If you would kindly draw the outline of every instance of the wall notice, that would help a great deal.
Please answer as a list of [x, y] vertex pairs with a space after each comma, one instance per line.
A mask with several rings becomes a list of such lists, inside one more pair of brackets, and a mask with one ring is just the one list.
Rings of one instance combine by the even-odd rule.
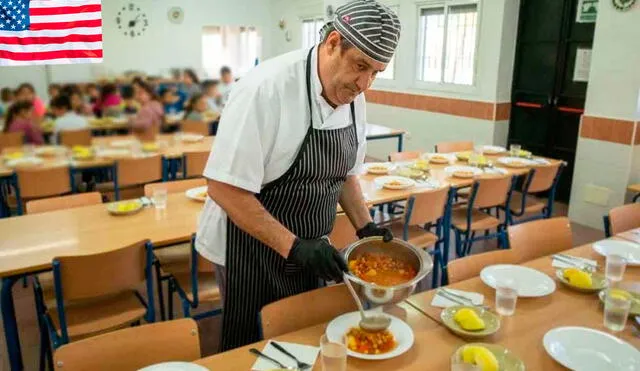
[[595, 23], [597, 14], [598, 0], [579, 0], [577, 5], [576, 20], [577, 23]]
[[574, 69], [573, 80], [575, 82], [588, 82], [589, 76], [590, 67], [592, 51], [591, 49], [578, 48], [576, 51], [576, 56]]

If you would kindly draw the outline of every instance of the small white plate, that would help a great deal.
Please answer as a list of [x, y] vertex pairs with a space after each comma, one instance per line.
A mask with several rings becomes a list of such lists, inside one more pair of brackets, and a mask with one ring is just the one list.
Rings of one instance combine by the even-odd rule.
[[507, 175], [508, 173], [508, 171], [506, 169], [494, 167], [495, 168], [487, 168], [483, 169], [483, 174], [486, 175]]
[[109, 146], [116, 148], [126, 148], [130, 147], [135, 144], [138, 141], [134, 139], [125, 139], [121, 140], [116, 140], [109, 142]]
[[548, 295], [554, 292], [556, 288], [555, 282], [552, 278], [537, 270], [527, 267], [516, 265], [503, 264], [505, 265], [493, 265], [486, 267], [481, 271], [480, 276], [482, 281], [489, 286], [495, 289], [498, 282], [512, 282], [516, 289], [519, 297], [540, 297]]
[[204, 135], [189, 133], [183, 133], [180, 138], [183, 142], [185, 142], [192, 143], [201, 141], [204, 139]]
[[185, 362], [165, 362], [167, 363], [162, 363], [154, 365], [148, 366], [138, 370], [139, 371], [208, 371], [208, 369], [202, 366], [191, 363]]
[[[398, 318], [385, 313], [391, 320], [389, 330], [393, 335], [397, 344], [396, 348], [389, 352], [382, 354], [372, 355], [355, 352], [347, 349], [347, 354], [352, 357], [361, 359], [376, 360], [388, 359], [393, 358], [404, 353], [411, 348], [414, 342], [414, 335], [410, 326]], [[343, 338], [351, 328], [359, 326], [359, 322], [361, 318], [359, 312], [352, 312], [341, 315], [330, 322], [326, 330], [326, 334], [329, 340], [333, 342], [341, 342]]]
[[97, 157], [114, 158], [122, 158], [131, 156], [131, 151], [128, 149], [103, 149], [96, 152]]
[[391, 163], [366, 163], [365, 162], [364, 167], [367, 173], [377, 175], [385, 175], [387, 174], [394, 169], [394, 165]]
[[421, 155], [421, 158], [429, 161], [430, 163], [435, 164], [449, 164], [455, 162], [455, 155], [440, 153], [428, 153]]
[[[374, 183], [379, 187], [395, 190], [400, 190], [410, 188], [416, 185], [415, 181], [409, 178], [398, 176], [381, 176], [383, 177], [378, 177], [374, 179]], [[393, 181], [401, 183], [397, 185], [390, 185], [389, 183]]]
[[524, 158], [514, 157], [502, 157], [497, 160], [497, 161], [505, 166], [515, 168], [522, 168], [531, 166], [536, 165], [536, 162], [532, 160]]
[[624, 371], [640, 370], [640, 352], [629, 344], [609, 334], [589, 328], [579, 327], [560, 327], [548, 331], [543, 338], [543, 344], [548, 354], [555, 360], [564, 366], [572, 370], [589, 371], [619, 370]]
[[[205, 201], [207, 196], [206, 194], [208, 187], [206, 186], [200, 186], [202, 187], [197, 187], [189, 189], [185, 192], [186, 197], [190, 199], [198, 201], [203, 202]], [[203, 191], [205, 193], [203, 197], [202, 195]]]
[[603, 240], [594, 243], [592, 246], [595, 251], [601, 255], [606, 257], [607, 255], [612, 254], [620, 255], [626, 259], [628, 265], [639, 266], [640, 264], [640, 245], [632, 242], [613, 240]]
[[484, 174], [482, 170], [476, 167], [466, 166], [449, 166], [444, 169], [444, 170], [446, 174], [450, 177], [454, 176], [459, 177], [453, 174], [460, 172], [469, 172], [473, 174], [473, 176], [469, 177], [469, 178]]
[[15, 159], [6, 162], [6, 166], [11, 168], [18, 167], [25, 167], [41, 165], [43, 162], [43, 160], [39, 158], [35, 157], [24, 157]]
[[486, 154], [491, 155], [498, 154], [506, 152], [506, 148], [501, 146], [486, 145], [484, 146], [483, 147], [483, 153]]

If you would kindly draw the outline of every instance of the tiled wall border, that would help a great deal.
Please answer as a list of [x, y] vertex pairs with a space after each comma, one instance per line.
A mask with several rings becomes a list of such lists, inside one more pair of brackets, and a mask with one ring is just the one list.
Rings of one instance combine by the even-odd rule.
[[614, 119], [602, 117], [583, 115], [580, 133], [581, 138], [586, 138], [622, 144], [629, 145], [636, 144], [640, 144], [640, 128], [638, 122], [627, 120]]
[[474, 101], [414, 94], [384, 91], [380, 90], [369, 90], [365, 93], [367, 102], [425, 111], [486, 120], [495, 121], [509, 120], [511, 103], [497, 103]]

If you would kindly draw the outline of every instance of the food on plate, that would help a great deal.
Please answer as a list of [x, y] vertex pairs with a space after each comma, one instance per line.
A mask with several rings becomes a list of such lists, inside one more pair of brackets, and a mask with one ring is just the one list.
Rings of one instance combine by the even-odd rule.
[[411, 168], [414, 169], [424, 171], [429, 170], [429, 161], [422, 159], [417, 159], [411, 166]]
[[465, 152], [460, 152], [456, 153], [456, 156], [458, 160], [463, 161], [468, 161], [469, 157], [470, 157], [471, 153], [470, 151], [463, 151]]
[[82, 146], [77, 145], [72, 147], [73, 157], [77, 159], [85, 159], [93, 157], [93, 152], [91, 148], [92, 147]]
[[518, 154], [519, 157], [530, 157], [532, 154], [532, 152], [524, 150], [520, 150]]
[[470, 178], [474, 176], [474, 174], [472, 171], [464, 170], [456, 170], [458, 171], [454, 171], [452, 175], [455, 177], [462, 178]]
[[454, 318], [458, 325], [465, 330], [470, 331], [479, 331], [485, 329], [485, 323], [483, 319], [472, 309], [468, 308], [461, 308], [455, 313]]
[[586, 289], [591, 288], [593, 284], [591, 275], [588, 273], [579, 269], [573, 268], [568, 268], [563, 270], [563, 277], [571, 284], [577, 287]]
[[207, 194], [207, 190], [203, 190], [203, 191], [197, 193], [196, 196], [196, 197], [204, 200], [205, 199], [206, 199], [208, 192]]
[[130, 212], [136, 210], [140, 205], [141, 204], [137, 201], [122, 201], [124, 202], [119, 202], [116, 206], [116, 210], [119, 212]]
[[445, 156], [435, 154], [437, 155], [432, 155], [429, 159], [430, 162], [438, 164], [448, 163], [449, 161], [449, 159]]
[[424, 173], [423, 171], [411, 168], [402, 168], [397, 171], [397, 175], [405, 177], [414, 178], [418, 178], [423, 177]]
[[353, 351], [364, 354], [372, 354], [370, 355], [386, 353], [396, 348], [397, 344], [392, 333], [388, 329], [380, 332], [369, 332], [357, 327], [353, 327], [346, 334], [348, 348]]
[[149, 143], [143, 143], [142, 146], [142, 150], [145, 152], [154, 152], [158, 150], [158, 144], [156, 143], [151, 142]]
[[349, 261], [349, 267], [350, 271], [362, 280], [382, 286], [392, 286], [406, 283], [415, 277], [417, 273], [414, 267], [407, 263], [387, 255], [380, 253], [365, 253], [354, 259]]
[[478, 366], [481, 371], [499, 371], [500, 369], [499, 363], [496, 357], [490, 350], [485, 347], [477, 345], [466, 345], [462, 351], [462, 359], [464, 363], [472, 364]]
[[367, 170], [368, 172], [374, 174], [384, 174], [388, 173], [389, 169], [387, 166], [381, 165], [372, 165], [367, 168]]
[[402, 187], [406, 186], [406, 183], [396, 179], [392, 180], [390, 180], [384, 183], [384, 186], [394, 188]]
[[8, 153], [4, 155], [5, 159], [10, 160], [20, 159], [24, 157], [24, 153], [20, 151], [18, 151], [16, 152]]

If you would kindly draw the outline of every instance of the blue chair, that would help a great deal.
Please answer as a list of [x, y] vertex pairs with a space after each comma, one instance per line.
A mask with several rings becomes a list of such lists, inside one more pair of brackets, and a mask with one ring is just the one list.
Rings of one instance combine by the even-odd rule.
[[[506, 206], [509, 205], [516, 177], [506, 176], [480, 178], [475, 180], [471, 188], [468, 204], [463, 206], [453, 208], [451, 223], [455, 235], [456, 253], [458, 257], [469, 255], [473, 242], [497, 238], [499, 247], [507, 248], [506, 230], [506, 221], [510, 220], [510, 209]], [[505, 217], [504, 221], [490, 214], [490, 210], [497, 210], [502, 206], [505, 210]], [[476, 236], [476, 232], [484, 232], [483, 235]], [[497, 231], [493, 233], [489, 233], [493, 229]]]
[[[555, 164], [539, 166], [532, 168], [525, 178], [521, 192], [514, 191], [509, 206], [511, 214], [507, 224], [511, 225], [539, 219], [549, 219], [553, 214], [553, 208], [557, 187], [563, 170], [566, 165], [563, 161]], [[548, 192], [546, 201], [538, 199], [535, 195], [544, 192]], [[520, 217], [526, 214], [530, 216], [514, 221], [513, 217]]]
[[[181, 301], [184, 317], [191, 317], [197, 320], [203, 318], [218, 315], [222, 313], [220, 291], [215, 279], [215, 268], [213, 264], [199, 255], [195, 248], [195, 233], [191, 240], [190, 270], [186, 271], [167, 272], [171, 274], [169, 282], [169, 298], [168, 302], [169, 312], [169, 319], [174, 319], [173, 306], [173, 295], [177, 292]], [[203, 303], [212, 303], [217, 308], [191, 316], [191, 310], [199, 307]]]
[[391, 229], [396, 237], [400, 237], [404, 240], [419, 248], [426, 249], [433, 247], [429, 252], [434, 258], [434, 268], [432, 274], [432, 286], [437, 287], [440, 277], [440, 270], [445, 273], [449, 248], [448, 229], [451, 204], [454, 192], [447, 186], [432, 190], [430, 190], [414, 194], [407, 200], [406, 209], [402, 221], [391, 224]]
[[[42, 288], [38, 279], [34, 277], [34, 289], [38, 319], [41, 333], [41, 345], [40, 358], [41, 362], [46, 358], [51, 362], [50, 340], [55, 349], [69, 342], [137, 324], [143, 319], [147, 322], [155, 322], [152, 269], [153, 255], [151, 242], [145, 240], [111, 251], [87, 255], [59, 257], [53, 259], [53, 271], [55, 302], [43, 296]], [[145, 283], [147, 300], [143, 298], [137, 289]]]

